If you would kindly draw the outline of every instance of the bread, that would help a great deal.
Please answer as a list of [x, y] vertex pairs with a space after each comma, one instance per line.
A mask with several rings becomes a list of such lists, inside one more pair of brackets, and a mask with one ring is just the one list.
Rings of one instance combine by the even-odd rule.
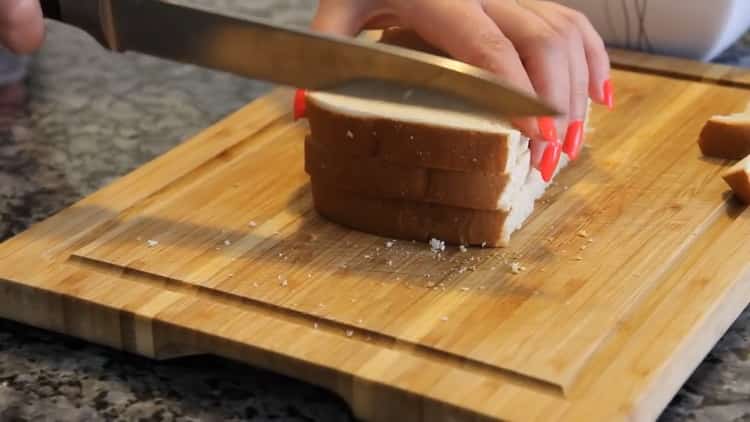
[[318, 145], [308, 138], [305, 143], [305, 170], [314, 180], [345, 191], [373, 197], [419, 201], [482, 210], [510, 210], [513, 198], [523, 186], [529, 171], [530, 160], [529, 150], [519, 155], [511, 173], [462, 172], [396, 164], [374, 158], [353, 158], [333, 149]]
[[703, 154], [710, 157], [733, 160], [740, 160], [750, 154], [750, 113], [738, 113], [729, 115], [719, 115], [711, 117], [704, 126], [700, 134], [699, 145]]
[[[455, 109], [450, 110], [420, 107], [410, 102], [407, 90], [402, 101], [381, 101], [320, 92], [309, 92], [305, 111], [311, 130], [305, 142], [305, 169], [310, 176], [314, 203], [317, 212], [330, 220], [351, 228], [391, 238], [425, 241], [435, 238], [450, 244], [497, 246], [507, 246], [513, 232], [519, 229], [534, 209], [534, 203], [544, 192], [547, 186], [538, 170], [530, 166], [529, 141], [506, 121]], [[419, 43], [412, 33], [388, 31], [383, 38], [392, 43], [409, 47]], [[563, 155], [556, 172], [567, 165], [568, 159]]]
[[394, 104], [328, 93], [310, 92], [308, 96], [306, 112], [310, 127], [310, 138], [314, 143], [357, 159], [368, 158], [409, 166], [469, 172], [504, 173], [517, 161], [518, 156], [528, 149], [528, 141], [507, 123], [499, 120], [491, 121], [481, 117], [457, 112], [426, 109], [405, 104]]
[[736, 197], [744, 203], [750, 205], [750, 154], [744, 158], [744, 159], [737, 163], [722, 174], [723, 178], [732, 189]]
[[315, 208], [322, 216], [350, 228], [391, 238], [425, 241], [435, 238], [450, 244], [467, 245], [483, 245], [489, 247], [503, 246], [508, 244], [513, 227], [518, 224], [518, 217], [514, 217], [511, 212], [499, 210], [475, 210], [414, 201], [395, 199], [371, 198], [340, 190], [333, 186], [317, 182], [314, 178], [311, 182]]

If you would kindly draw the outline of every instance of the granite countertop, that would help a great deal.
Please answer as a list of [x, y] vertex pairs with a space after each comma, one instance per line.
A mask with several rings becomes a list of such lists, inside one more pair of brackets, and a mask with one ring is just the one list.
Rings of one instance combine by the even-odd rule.
[[[0, 88], [0, 240], [10, 237], [166, 151], [270, 89], [269, 85], [134, 54], [116, 55], [105, 52], [78, 31], [51, 23], [49, 39], [41, 52], [31, 60], [28, 80]], [[88, 420], [241, 420], [352, 421], [347, 405], [329, 392], [277, 375], [212, 357], [197, 357], [158, 363], [65, 337], [0, 320], [0, 421], [51, 420], [69, 421]], [[688, 420], [711, 421], [749, 420], [750, 416], [750, 312], [746, 312], [732, 327], [678, 395], [662, 417], [666, 421]], [[234, 12], [268, 17], [304, 26], [311, 14], [314, 0], [182, 0], [186, 3], [209, 4]], [[719, 59], [728, 63], [741, 50], [735, 50]]]

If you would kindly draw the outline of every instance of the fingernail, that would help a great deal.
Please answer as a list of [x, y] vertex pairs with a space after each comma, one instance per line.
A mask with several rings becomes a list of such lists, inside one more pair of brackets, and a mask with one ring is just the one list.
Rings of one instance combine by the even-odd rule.
[[300, 119], [306, 117], [306, 91], [302, 89], [297, 89], [294, 99], [294, 108], [293, 115], [295, 121]]
[[613, 85], [610, 79], [607, 79], [604, 83], [603, 89], [604, 99], [605, 104], [611, 111], [614, 107], [614, 90]]
[[568, 128], [562, 150], [566, 153], [571, 160], [577, 159], [582, 145], [583, 135], [583, 121], [579, 120], [571, 122]]
[[557, 168], [561, 155], [561, 146], [559, 142], [552, 142], [547, 145], [540, 166], [540, 171], [545, 182], [549, 182], [552, 178]]
[[540, 117], [538, 120], [538, 126], [543, 139], [548, 142], [554, 143], [558, 141], [557, 132], [555, 125], [554, 119], [550, 117]]

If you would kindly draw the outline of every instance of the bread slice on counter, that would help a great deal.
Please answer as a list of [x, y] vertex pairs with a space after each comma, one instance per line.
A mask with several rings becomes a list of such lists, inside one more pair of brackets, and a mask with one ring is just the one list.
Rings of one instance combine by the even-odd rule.
[[723, 178], [732, 189], [736, 197], [746, 204], [750, 205], [750, 153], [749, 155], [724, 172], [722, 175]]
[[710, 157], [733, 160], [740, 160], [750, 154], [750, 113], [737, 113], [735, 114], [714, 116], [709, 119], [704, 126], [701, 132], [699, 140], [699, 145], [703, 154]]

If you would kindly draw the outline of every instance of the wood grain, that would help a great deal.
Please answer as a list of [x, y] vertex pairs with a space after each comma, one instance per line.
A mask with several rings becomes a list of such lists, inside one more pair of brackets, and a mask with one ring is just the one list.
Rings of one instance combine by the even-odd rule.
[[[358, 416], [370, 420], [462, 420], [467, 418], [513, 420], [650, 420], [655, 418], [750, 299], [750, 217], [728, 197], [720, 172], [730, 163], [701, 159], [696, 140], [704, 121], [712, 115], [744, 110], [749, 95], [743, 88], [616, 69], [617, 112], [594, 110], [588, 144], [581, 159], [562, 174], [508, 249], [432, 252], [427, 245], [379, 238], [333, 225], [315, 214], [302, 158], [307, 125], [290, 119], [291, 93], [280, 90], [251, 104], [181, 146], [0, 246], [0, 316], [155, 358], [207, 352], [263, 367], [324, 386], [345, 398]], [[519, 275], [509, 271], [514, 261], [527, 268]]]

